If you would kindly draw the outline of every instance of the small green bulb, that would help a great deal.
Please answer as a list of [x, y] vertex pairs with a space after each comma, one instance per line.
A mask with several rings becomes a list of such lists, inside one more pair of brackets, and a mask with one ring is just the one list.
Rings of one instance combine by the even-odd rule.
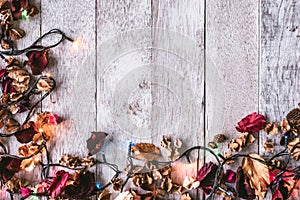
[[24, 20], [29, 18], [29, 14], [28, 16], [27, 10], [23, 10], [21, 15], [23, 20]]

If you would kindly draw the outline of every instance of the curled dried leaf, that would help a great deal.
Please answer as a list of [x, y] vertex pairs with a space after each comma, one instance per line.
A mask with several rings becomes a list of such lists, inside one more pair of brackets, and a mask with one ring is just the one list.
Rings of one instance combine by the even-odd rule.
[[266, 140], [268, 141], [265, 141], [263, 146], [265, 150], [265, 151], [270, 152], [274, 152], [274, 142], [270, 140]]
[[142, 160], [146, 160], [149, 161], [157, 159], [161, 155], [160, 150], [160, 149], [153, 144], [147, 143], [137, 143], [137, 144], [131, 147], [133, 155], [136, 159]]
[[192, 200], [192, 199], [189, 194], [190, 193], [185, 193], [181, 195], [180, 200]]
[[6, 119], [7, 119], [7, 118], [9, 114], [9, 113], [6, 109], [2, 108], [0, 111], [0, 120], [2, 121]]
[[[13, 93], [10, 94], [10, 100], [13, 101], [17, 101], [24, 96], [22, 95], [24, 94], [18, 93], [13, 92]], [[14, 104], [13, 106], [19, 106], [15, 104]]]
[[10, 49], [13, 45], [12, 41], [10, 41], [5, 39], [1, 39], [1, 47], [6, 50]]
[[271, 135], [274, 135], [279, 133], [279, 130], [278, 125], [273, 122], [269, 122], [268, 125], [267, 123], [264, 129], [265, 132]]
[[224, 158], [229, 159], [224, 163], [228, 165], [235, 163], [234, 162], [236, 161], [232, 158], [232, 154], [228, 153], [225, 153]]
[[10, 69], [11, 66], [19, 66], [20, 64], [18, 60], [13, 57], [6, 57], [4, 60], [5, 67], [9, 69]]
[[13, 40], [17, 40], [23, 38], [25, 35], [25, 31], [21, 29], [17, 28], [13, 28], [9, 30], [10, 35], [12, 39]]
[[120, 191], [122, 187], [123, 183], [123, 180], [118, 177], [115, 178], [114, 177], [111, 181], [111, 185], [112, 184], [114, 190], [116, 191]]
[[17, 130], [20, 126], [19, 122], [12, 118], [11, 118], [7, 120], [5, 124], [5, 128], [7, 132], [12, 132]]
[[110, 194], [109, 190], [105, 189], [104, 190], [103, 189], [99, 195], [98, 194], [97, 200], [111, 200], [111, 192]]
[[12, 85], [17, 92], [22, 93], [26, 91], [29, 87], [30, 80], [30, 76], [28, 72], [29, 71], [27, 71], [23, 69], [14, 69], [9, 71], [8, 76], [8, 78], [9, 76], [12, 80], [13, 78]]
[[263, 163], [264, 159], [257, 154], [250, 154], [248, 155], [259, 160], [261, 160], [261, 162], [247, 157], [243, 158], [242, 164], [242, 168], [244, 173], [249, 179], [250, 186], [255, 190], [255, 194], [259, 199], [263, 199], [265, 196], [268, 190], [268, 186], [270, 185], [270, 179], [268, 166]]
[[289, 131], [291, 128], [287, 120], [285, 119], [281, 121], [280, 126], [281, 130], [285, 131]]
[[298, 161], [300, 157], [300, 138], [295, 138], [295, 139], [288, 143], [288, 150], [290, 151], [293, 158], [294, 159]]
[[49, 92], [54, 86], [53, 80], [52, 82], [50, 79], [49, 79], [45, 77], [44, 77], [40, 79], [37, 84], [37, 87], [40, 91], [45, 92]]
[[255, 138], [251, 133], [245, 132], [240, 138], [234, 139], [231, 140], [228, 146], [229, 149], [234, 152], [238, 152], [242, 151], [243, 148], [248, 146], [253, 143], [254, 143], [255, 139]]
[[75, 156], [73, 156], [65, 154], [66, 155], [62, 155], [59, 161], [59, 164], [63, 166], [65, 166], [71, 168], [75, 168], [80, 164], [80, 160], [79, 157]]
[[96, 164], [96, 160], [94, 158], [87, 156], [89, 157], [86, 157], [80, 160], [82, 166], [84, 166], [88, 168], [89, 168], [95, 165]]
[[0, 101], [1, 105], [5, 106], [8, 105], [10, 95], [7, 93], [3, 93], [2, 98], [1, 96]]

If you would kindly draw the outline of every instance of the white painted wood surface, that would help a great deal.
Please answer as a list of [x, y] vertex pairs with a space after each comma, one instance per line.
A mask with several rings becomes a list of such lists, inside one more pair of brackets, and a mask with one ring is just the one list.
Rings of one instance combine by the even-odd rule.
[[[58, 83], [58, 87], [49, 99], [43, 103], [42, 110], [48, 110], [57, 113], [66, 120], [58, 126], [50, 149], [52, 160], [56, 163], [62, 154], [76, 154], [82, 156], [87, 154], [85, 142], [91, 131], [106, 131], [109, 135], [103, 149], [109, 162], [118, 164], [121, 171], [127, 165], [126, 158], [129, 142], [152, 142], [158, 146], [163, 134], [181, 138], [185, 149], [194, 145], [202, 145], [211, 140], [215, 134], [223, 133], [232, 138], [238, 136], [234, 126], [240, 119], [251, 112], [258, 111], [266, 115], [269, 120], [278, 122], [285, 116], [287, 111], [296, 106], [299, 100], [299, 36], [299, 14], [300, 6], [297, 0], [276, 1], [266, 0], [203, 1], [159, 0], [98, 0], [90, 1], [53, 0], [49, 1], [34, 1], [41, 9], [41, 14], [27, 21], [20, 22], [20, 26], [27, 32], [27, 36], [19, 44], [19, 48], [30, 44], [40, 35], [53, 28], [59, 28], [80, 42], [77, 49], [67, 42], [51, 50], [51, 66], [45, 70], [51, 73]], [[108, 168], [99, 166], [97, 170], [97, 180], [104, 184], [114, 174]], [[264, 153], [261, 147], [266, 136], [256, 136], [260, 140], [248, 150]], [[221, 147], [221, 153], [226, 152], [226, 144]], [[36, 179], [36, 172], [34, 176], [27, 175], [29, 179]], [[200, 200], [201, 194], [193, 194]], [[203, 164], [203, 153], [199, 157]]]

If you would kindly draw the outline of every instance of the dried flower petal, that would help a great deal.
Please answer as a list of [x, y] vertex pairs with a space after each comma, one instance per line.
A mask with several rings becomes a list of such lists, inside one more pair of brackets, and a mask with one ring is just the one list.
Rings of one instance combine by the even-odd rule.
[[59, 164], [70, 168], [75, 168], [80, 164], [80, 160], [79, 157], [75, 156], [68, 155], [64, 155], [60, 158], [59, 163]]
[[33, 75], [40, 75], [44, 70], [47, 67], [48, 63], [47, 50], [42, 50], [44, 51], [31, 51], [27, 53], [26, 54], [26, 55], [28, 58], [27, 64], [30, 66]]
[[5, 128], [7, 132], [11, 132], [16, 131], [19, 127], [20, 126], [19, 122], [12, 118], [11, 118], [7, 120], [5, 124]]
[[33, 191], [31, 189], [27, 188], [21, 188], [20, 191], [23, 198], [26, 198], [30, 196]]
[[60, 195], [63, 190], [65, 189], [67, 181], [69, 177], [69, 173], [66, 172], [62, 170], [56, 172], [56, 176], [52, 182], [47, 189], [48, 194], [53, 198], [55, 198]]
[[214, 181], [218, 167], [215, 163], [211, 162], [207, 163], [205, 163], [198, 172], [197, 177], [197, 179], [200, 183], [200, 187], [204, 192], [206, 195], [210, 193], [212, 191], [212, 187], [214, 183]]
[[88, 150], [89, 150], [89, 154], [90, 156], [95, 154], [100, 150], [104, 143], [105, 139], [106, 138], [108, 134], [104, 132], [92, 132], [92, 134], [88, 140], [86, 141]]
[[160, 153], [160, 149], [154, 145], [149, 143], [138, 143], [131, 147], [133, 155], [136, 159], [145, 160], [150, 161], [156, 159], [161, 155]]
[[201, 182], [197, 181], [197, 179], [189, 176], [186, 176], [183, 182], [182, 186], [187, 189], [190, 190], [197, 189], [200, 185], [200, 183]]
[[265, 123], [266, 121], [264, 116], [260, 114], [256, 114], [256, 112], [255, 112], [251, 114], [250, 114], [245, 117], [239, 122], [238, 121], [238, 126], [235, 128], [240, 132], [246, 132], [253, 133], [257, 132], [261, 130], [265, 127]]
[[279, 133], [279, 130], [278, 125], [273, 122], [269, 122], [268, 125], [267, 123], [264, 129], [265, 132], [271, 135], [274, 135]]
[[34, 128], [34, 123], [32, 122], [28, 122], [28, 123], [24, 125], [14, 134], [17, 139], [20, 143], [27, 143], [33, 140], [34, 135], [37, 133]]
[[21, 29], [20, 29], [13, 28], [9, 30], [10, 34], [10, 36], [12, 39], [13, 40], [17, 40], [23, 38], [25, 35], [25, 31]]
[[190, 193], [185, 193], [181, 195], [180, 200], [192, 200], [192, 199], [189, 194]]
[[45, 92], [49, 92], [54, 86], [53, 80], [52, 82], [50, 79], [49, 79], [45, 77], [44, 77], [40, 79], [37, 84], [37, 87], [40, 91]]
[[229, 169], [227, 170], [226, 171], [226, 172], [224, 176], [224, 178], [225, 182], [230, 183], [235, 183], [236, 177], [236, 176], [235, 172]]
[[111, 198], [111, 194], [107, 189], [103, 189], [105, 190], [102, 190], [100, 194], [98, 195], [97, 200], [110, 200]]
[[238, 195], [238, 197], [249, 200], [252, 200], [256, 198], [254, 189], [252, 189], [250, 185], [248, 176], [245, 175], [241, 166], [237, 170], [237, 176], [236, 187]]
[[263, 146], [265, 150], [265, 151], [270, 152], [272, 152], [273, 154], [274, 150], [274, 142], [270, 140], [269, 140], [265, 141], [265, 142]]

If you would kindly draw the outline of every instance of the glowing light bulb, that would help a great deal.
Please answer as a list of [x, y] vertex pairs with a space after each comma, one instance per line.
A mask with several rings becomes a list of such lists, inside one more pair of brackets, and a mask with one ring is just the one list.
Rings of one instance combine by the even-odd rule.
[[29, 17], [27, 10], [23, 10], [21, 13], [22, 19], [28, 19]]
[[73, 40], [72, 43], [72, 48], [74, 49], [78, 49], [80, 45], [80, 44], [79, 40]]
[[39, 132], [42, 133], [44, 130], [41, 128], [39, 128]]
[[101, 189], [101, 185], [98, 181], [96, 184], [97, 189], [100, 190]]

